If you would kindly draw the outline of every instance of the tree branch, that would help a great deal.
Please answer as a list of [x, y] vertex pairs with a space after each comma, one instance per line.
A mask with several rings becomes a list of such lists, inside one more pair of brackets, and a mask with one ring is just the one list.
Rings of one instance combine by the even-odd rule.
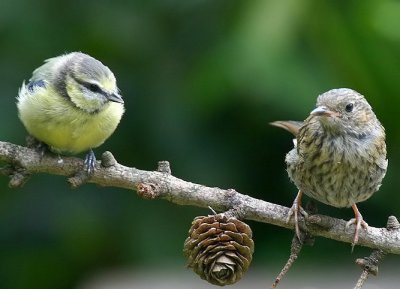
[[[0, 142], [0, 161], [13, 166], [12, 170], [8, 167], [0, 169], [0, 174], [9, 174], [15, 172], [10, 182], [11, 187], [23, 182], [14, 179], [16, 175], [21, 179], [21, 175], [26, 176], [37, 173], [43, 173], [66, 176], [70, 177], [69, 182], [74, 186], [78, 186], [86, 181], [103, 186], [116, 187], [135, 190], [143, 197], [152, 199], [159, 198], [181, 205], [188, 205], [207, 208], [209, 206], [219, 211], [224, 211], [234, 208], [240, 211], [240, 216], [245, 219], [271, 224], [290, 229], [294, 228], [293, 220], [286, 224], [286, 219], [289, 208], [250, 197], [239, 193], [232, 189], [222, 189], [215, 187], [209, 187], [182, 180], [171, 175], [169, 167], [166, 162], [161, 163], [158, 171], [146, 171], [128, 167], [118, 164], [109, 151], [103, 154], [101, 163], [97, 162], [94, 173], [89, 179], [85, 178], [82, 174], [83, 160], [73, 157], [59, 157], [49, 154], [42, 156], [36, 150], [5, 142]], [[315, 236], [319, 236], [343, 242], [352, 243], [354, 232], [354, 227], [346, 228], [346, 221], [322, 215], [310, 215], [306, 221], [306, 226], [309, 233]], [[380, 228], [369, 227], [367, 231], [361, 230], [358, 245], [381, 250], [388, 253], [400, 254], [400, 229], [392, 230]]]

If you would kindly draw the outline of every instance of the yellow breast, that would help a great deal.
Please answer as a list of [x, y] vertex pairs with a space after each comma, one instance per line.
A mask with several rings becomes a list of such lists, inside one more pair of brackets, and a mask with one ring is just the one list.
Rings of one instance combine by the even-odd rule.
[[66, 98], [59, 95], [50, 87], [39, 89], [32, 94], [23, 86], [21, 89], [18, 100], [19, 117], [30, 134], [40, 141], [50, 146], [53, 151], [60, 153], [69, 153], [76, 154], [100, 146], [115, 130], [124, 112], [123, 104], [112, 102], [107, 103], [100, 112], [90, 114], [76, 107]]

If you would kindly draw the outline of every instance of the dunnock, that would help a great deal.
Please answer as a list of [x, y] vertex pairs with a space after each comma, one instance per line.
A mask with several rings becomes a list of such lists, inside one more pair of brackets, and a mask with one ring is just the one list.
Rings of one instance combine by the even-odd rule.
[[289, 176], [299, 190], [288, 216], [288, 221], [294, 216], [296, 233], [299, 237], [298, 213], [306, 214], [301, 205], [301, 198], [303, 193], [323, 203], [336, 207], [353, 207], [355, 218], [348, 221], [347, 226], [355, 224], [355, 232], [353, 242], [353, 247], [358, 241], [360, 227], [367, 229], [368, 225], [364, 220], [356, 204], [369, 198], [378, 190], [385, 175], [388, 163], [386, 157], [385, 130], [375, 115], [371, 107], [362, 95], [352, 89], [342, 88], [340, 89], [333, 89], [318, 96], [316, 107], [304, 122], [288, 121], [277, 121], [270, 124], [286, 129], [295, 135], [294, 147], [286, 156], [287, 169]]

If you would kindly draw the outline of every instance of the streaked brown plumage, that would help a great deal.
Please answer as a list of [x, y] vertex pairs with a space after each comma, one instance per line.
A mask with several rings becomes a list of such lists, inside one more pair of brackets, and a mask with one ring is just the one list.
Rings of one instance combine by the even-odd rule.
[[369, 198], [378, 190], [385, 175], [387, 167], [385, 136], [384, 128], [376, 117], [371, 107], [362, 95], [351, 89], [342, 88], [331, 90], [320, 95], [317, 100], [317, 107], [304, 122], [284, 121], [273, 122], [272, 125], [281, 127], [293, 133], [296, 137], [295, 146], [286, 156], [287, 169], [289, 176], [298, 188], [299, 192], [292, 207], [288, 220], [294, 215], [295, 221], [296, 233], [299, 234], [298, 221], [298, 211], [304, 212], [301, 207], [301, 197], [303, 193], [321, 202], [338, 208], [347, 207], [352, 207], [356, 217], [347, 223], [356, 225], [353, 244], [357, 244], [359, 228], [368, 226], [358, 210], [356, 204]]

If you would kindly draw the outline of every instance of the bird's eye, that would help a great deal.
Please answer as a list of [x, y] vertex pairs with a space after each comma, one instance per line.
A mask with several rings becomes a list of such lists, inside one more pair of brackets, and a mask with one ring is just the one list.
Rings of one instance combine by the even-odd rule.
[[345, 110], [348, 112], [352, 112], [354, 106], [353, 103], [350, 103], [346, 105]]
[[89, 90], [93, 92], [100, 92], [100, 87], [96, 84], [92, 83], [88, 85]]

